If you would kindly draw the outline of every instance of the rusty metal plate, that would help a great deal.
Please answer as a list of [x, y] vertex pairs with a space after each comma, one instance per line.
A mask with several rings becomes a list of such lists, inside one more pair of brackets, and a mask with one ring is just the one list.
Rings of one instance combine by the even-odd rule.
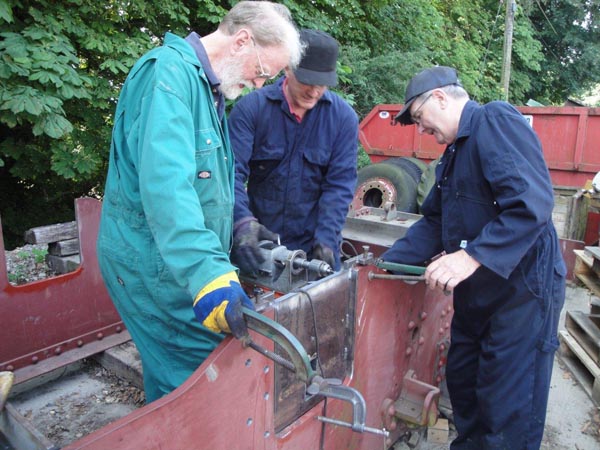
[[[356, 295], [356, 281], [348, 276], [348, 272], [343, 272], [336, 276], [332, 276], [304, 287], [297, 293], [282, 297], [274, 303], [276, 320], [294, 334], [302, 344], [311, 358], [313, 369], [324, 378], [336, 378], [342, 380], [350, 374], [353, 354], [354, 307]], [[306, 398], [306, 385], [298, 381], [292, 372], [279, 366], [275, 366], [275, 430], [279, 431], [291, 423], [315, 405], [322, 397], [318, 396]], [[279, 354], [285, 354], [276, 348]]]

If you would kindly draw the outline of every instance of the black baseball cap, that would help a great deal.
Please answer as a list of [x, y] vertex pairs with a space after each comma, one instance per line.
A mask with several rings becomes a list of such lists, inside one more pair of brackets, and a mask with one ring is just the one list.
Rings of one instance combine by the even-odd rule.
[[405, 100], [403, 108], [395, 117], [395, 121], [399, 122], [403, 125], [409, 125], [413, 123], [410, 113], [410, 108], [415, 99], [420, 95], [430, 90], [450, 85], [457, 85], [461, 86], [455, 69], [450, 67], [442, 66], [437, 66], [423, 70], [413, 77], [409, 82], [405, 92]]
[[336, 86], [337, 82], [336, 64], [338, 56], [339, 46], [337, 41], [327, 33], [319, 30], [302, 29], [300, 32], [300, 39], [305, 46], [305, 52], [298, 66], [294, 71], [295, 78], [301, 83], [309, 85]]

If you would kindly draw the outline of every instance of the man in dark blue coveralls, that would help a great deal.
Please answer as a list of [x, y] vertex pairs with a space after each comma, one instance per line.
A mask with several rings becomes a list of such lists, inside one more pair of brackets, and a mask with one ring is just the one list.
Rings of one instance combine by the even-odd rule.
[[352, 108], [341, 98], [326, 89], [337, 84], [336, 63], [338, 55], [338, 44], [334, 38], [322, 31], [305, 29], [300, 32], [301, 41], [307, 47], [299, 65], [294, 71], [286, 67], [285, 75], [274, 84], [248, 94], [237, 102], [230, 115], [229, 124], [232, 145], [236, 158], [233, 260], [245, 273], [253, 273], [263, 260], [257, 247], [259, 240], [275, 238], [275, 233], [280, 235], [282, 244], [291, 250], [300, 249], [306, 252], [308, 257], [324, 260], [337, 270], [340, 265], [341, 230], [355, 189], [357, 169], [358, 118]]
[[472, 101], [460, 84], [455, 70], [447, 67], [434, 67], [418, 73], [407, 85], [404, 107], [395, 119], [404, 125], [416, 123], [419, 133], [433, 135], [438, 143], [448, 145], [436, 169], [436, 183], [422, 206], [424, 216], [380, 258], [386, 261], [410, 264], [428, 263], [424, 278], [430, 288], [453, 291], [454, 307], [447, 367], [447, 382], [458, 436], [451, 444], [451, 450], [473, 450], [502, 449], [507, 450], [538, 449], [542, 439], [554, 353], [558, 346], [557, 329], [560, 311], [564, 303], [566, 270], [551, 217], [553, 206], [553, 190], [538, 138], [524, 117], [508, 103], [495, 101], [482, 106]]

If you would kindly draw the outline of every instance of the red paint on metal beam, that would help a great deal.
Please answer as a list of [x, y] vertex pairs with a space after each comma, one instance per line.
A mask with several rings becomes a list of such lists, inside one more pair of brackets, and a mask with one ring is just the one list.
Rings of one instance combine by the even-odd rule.
[[111, 346], [117, 341], [127, 340], [127, 335], [123, 333], [123, 339], [114, 339], [103, 344], [105, 338], [123, 332], [125, 328], [108, 295], [99, 271], [96, 254], [96, 243], [101, 205], [100, 201], [90, 198], [82, 198], [75, 201], [75, 210], [79, 233], [81, 265], [74, 272], [19, 286], [9, 284], [4, 253], [4, 243], [0, 226], [0, 315], [2, 322], [0, 329], [0, 341], [4, 343], [0, 348], [0, 370], [15, 371], [16, 384], [40, 372], [29, 367], [45, 361], [49, 370], [71, 362], [70, 352], [76, 352], [79, 358], [91, 355]]
[[[85, 449], [118, 450], [137, 448], [191, 448], [201, 442], [201, 448], [219, 449], [224, 448], [276, 450], [318, 449], [324, 425], [324, 450], [348, 449], [365, 450], [383, 447], [383, 437], [368, 433], [358, 433], [344, 427], [322, 424], [316, 417], [323, 414], [323, 400], [280, 432], [275, 434], [273, 363], [262, 355], [248, 348], [244, 349], [239, 341], [227, 337], [183, 385], [168, 395], [68, 446], [65, 450]], [[368, 281], [369, 271], [379, 271], [373, 266], [357, 266], [357, 283], [354, 360], [352, 375], [343, 380], [344, 384], [360, 391], [365, 400], [367, 408], [366, 426], [382, 428], [381, 406], [386, 398], [397, 399], [402, 390], [406, 373], [411, 370], [419, 381], [437, 386], [442, 378], [445, 361], [440, 355], [449, 339], [449, 328], [452, 315], [452, 298], [427, 289], [423, 283], [409, 285], [401, 281], [379, 280]], [[326, 417], [351, 422], [351, 406], [346, 402], [329, 398]], [[270, 350], [274, 349], [273, 342], [251, 331], [253, 341]], [[270, 309], [264, 313], [272, 318], [274, 310]]]

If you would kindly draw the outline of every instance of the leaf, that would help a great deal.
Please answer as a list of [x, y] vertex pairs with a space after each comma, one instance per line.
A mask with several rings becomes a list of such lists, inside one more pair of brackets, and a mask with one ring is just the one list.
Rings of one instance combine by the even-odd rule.
[[44, 133], [53, 138], [57, 139], [70, 132], [74, 129], [72, 125], [65, 117], [57, 114], [52, 114], [48, 115], [44, 121], [43, 129]]
[[61, 87], [64, 84], [61, 78], [51, 71], [39, 70], [29, 75], [29, 80], [34, 81], [38, 81], [44, 84], [50, 83], [57, 87]]
[[11, 111], [16, 114], [20, 113], [25, 111], [25, 103], [28, 98], [21, 96], [16, 96], [3, 102], [0, 106], [1, 109], [6, 109]]
[[30, 98], [25, 98], [24, 103], [24, 110], [30, 114], [36, 116], [42, 113], [43, 107], [42, 103], [41, 103], [39, 98], [35, 97], [28, 97]]
[[[14, 21], [13, 18], [12, 10], [9, 6], [7, 2], [4, 0], [0, 0], [0, 19], [2, 19], [6, 22], [11, 23]], [[2, 164], [0, 167], [4, 166]]]
[[0, 123], [2, 123], [6, 125], [10, 128], [14, 128], [17, 124], [17, 117], [16, 115], [11, 113], [7, 113], [6, 111], [0, 111]]
[[64, 85], [60, 87], [59, 92], [62, 97], [67, 100], [73, 98], [75, 93], [71, 86], [67, 85]]
[[129, 69], [123, 64], [119, 61], [112, 59], [108, 59], [100, 65], [100, 68], [104, 70], [107, 69], [114, 74], [125, 73], [127, 73]]

